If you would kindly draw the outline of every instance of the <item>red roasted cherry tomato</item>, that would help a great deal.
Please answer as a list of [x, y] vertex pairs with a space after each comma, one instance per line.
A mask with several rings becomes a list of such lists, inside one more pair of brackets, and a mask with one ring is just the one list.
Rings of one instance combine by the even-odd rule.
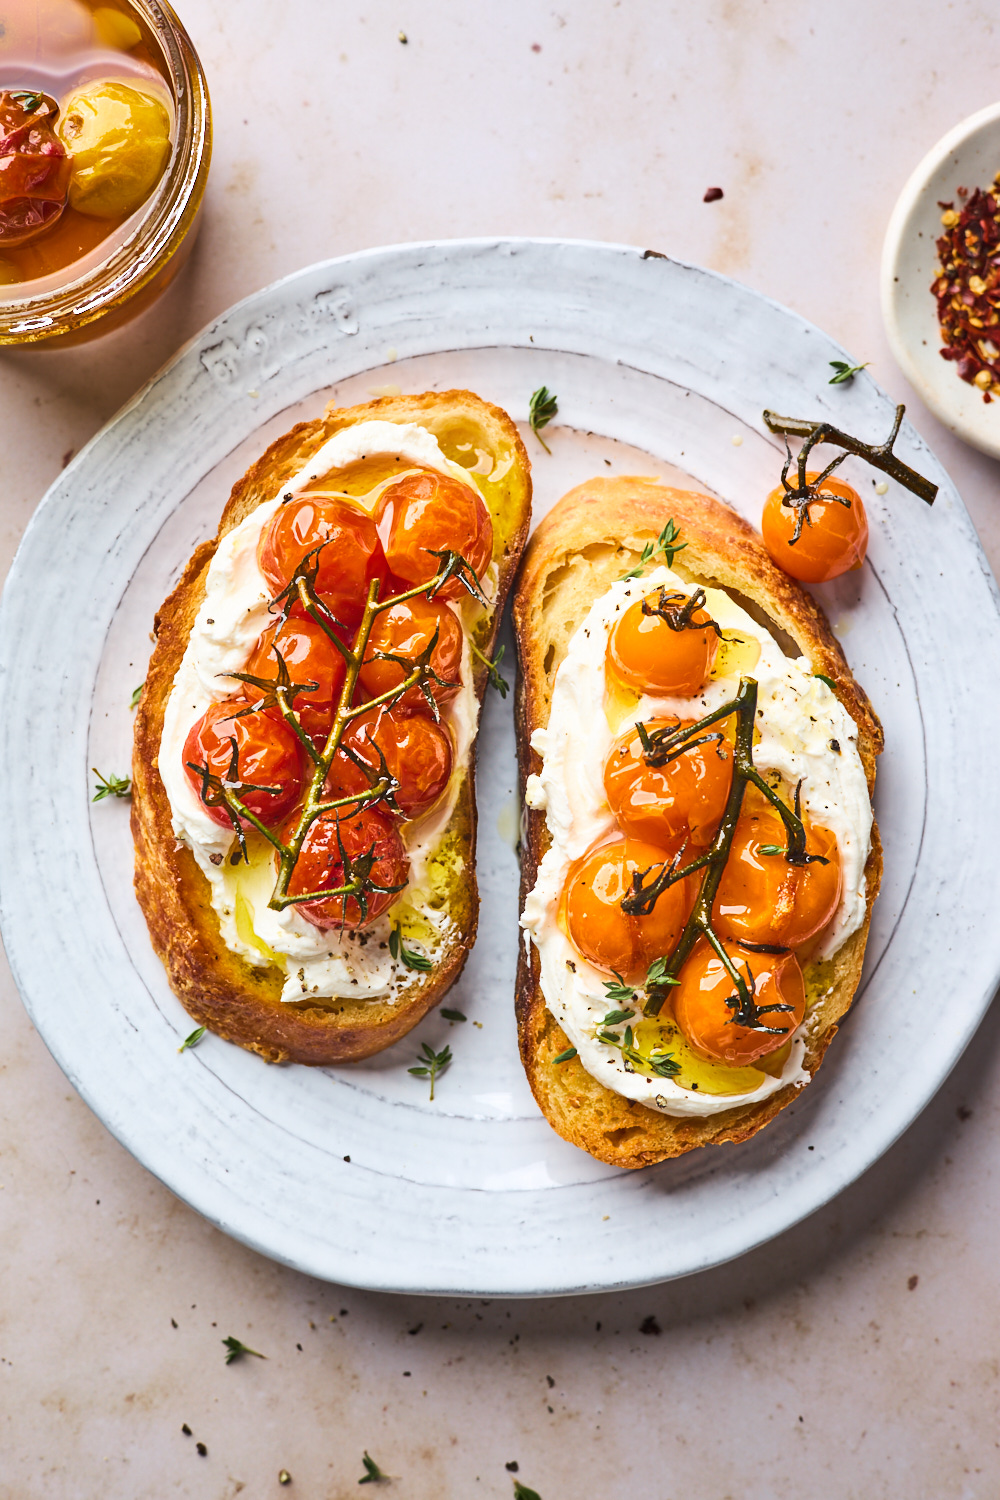
[[[425, 714], [413, 714], [403, 717], [384, 707], [360, 716], [351, 724], [341, 744], [376, 771], [380, 770], [379, 749], [389, 772], [399, 784], [394, 800], [405, 817], [414, 818], [429, 810], [444, 792], [450, 778], [453, 761], [452, 741], [448, 730]], [[365, 791], [370, 784], [360, 769], [341, 748], [334, 759], [327, 784], [330, 794], [336, 797]]]
[[664, 587], [632, 605], [622, 616], [610, 637], [606, 656], [606, 671], [626, 687], [636, 692], [669, 697], [691, 697], [699, 691], [709, 674], [718, 649], [718, 636], [714, 628], [697, 628], [710, 622], [709, 614], [701, 608], [683, 614], [690, 595]]
[[[292, 682], [303, 685], [315, 684], [315, 691], [301, 691], [291, 704], [299, 716], [303, 730], [317, 743], [325, 741], [330, 729], [334, 712], [346, 675], [345, 659], [319, 624], [309, 617], [297, 618], [292, 616], [284, 624], [273, 626], [260, 637], [247, 663], [246, 672], [261, 679], [276, 680], [279, 672], [276, 651], [280, 653]], [[247, 700], [254, 701], [256, 690], [251, 684], [245, 684]]]
[[0, 251], [22, 245], [56, 223], [65, 208], [71, 175], [71, 164], [64, 146], [55, 135], [53, 127], [59, 109], [55, 100], [40, 92], [3, 90], [0, 94]]
[[[206, 766], [215, 777], [279, 791], [242, 790], [239, 784], [232, 787], [247, 808], [268, 827], [273, 827], [283, 819], [300, 798], [303, 781], [303, 752], [295, 733], [275, 711], [246, 712], [247, 704], [243, 698], [230, 698], [211, 705], [190, 730], [184, 744], [183, 761], [187, 777], [200, 796], [203, 792], [203, 778], [194, 767]], [[225, 806], [205, 805], [209, 816], [222, 827], [233, 827]], [[235, 778], [230, 777], [234, 740], [238, 758]]]
[[618, 839], [588, 852], [570, 868], [563, 891], [562, 912], [569, 939], [585, 959], [606, 972], [617, 971], [628, 983], [639, 983], [653, 960], [670, 953], [678, 940], [697, 894], [697, 880], [693, 877], [668, 887], [647, 916], [629, 916], [621, 909], [621, 902], [631, 889], [631, 876], [636, 870], [658, 872], [657, 868], [670, 861], [678, 847], [655, 846], [636, 839]]
[[[799, 539], [792, 543], [796, 521], [796, 508], [784, 504], [786, 491], [780, 486], [771, 491], [765, 503], [762, 519], [762, 533], [767, 550], [776, 564], [792, 577], [805, 582], [823, 582], [860, 568], [865, 558], [869, 534], [867, 518], [862, 501], [852, 486], [834, 476], [824, 480], [819, 498], [809, 502]], [[812, 484], [819, 476], [815, 473], [807, 473], [807, 483]], [[822, 499], [825, 493], [840, 499]]]
[[[379, 652], [401, 657], [407, 662], [414, 662], [438, 635], [430, 660], [431, 669], [443, 682], [427, 679], [429, 690], [439, 707], [451, 700], [460, 687], [463, 634], [459, 618], [445, 603], [417, 596], [389, 607], [377, 615], [369, 640], [360, 674], [361, 685], [368, 696], [374, 698], [397, 687], [413, 669], [395, 661], [377, 660]], [[396, 712], [427, 712], [429, 707], [425, 693], [416, 685], [392, 706]]]
[[738, 992], [732, 977], [705, 938], [700, 938], [679, 973], [680, 984], [670, 991], [675, 1020], [692, 1048], [704, 1058], [734, 1066], [748, 1065], [784, 1046], [804, 1017], [805, 993], [802, 970], [794, 954], [771, 955], [756, 953], [728, 941], [722, 945], [751, 993], [752, 1010], [746, 1017], [747, 1025], [738, 1019]]
[[[732, 748], [727, 737], [690, 746], [661, 767], [647, 765], [637, 728], [633, 728], [616, 740], [605, 764], [604, 783], [609, 804], [627, 834], [659, 844], [690, 833], [691, 841], [702, 846], [713, 839], [725, 810], [732, 779]], [[688, 727], [695, 721], [652, 719], [643, 725], [649, 736], [660, 730]], [[714, 729], [723, 736], [727, 731], [717, 724]]]
[[[388, 888], [404, 886], [408, 877], [409, 860], [395, 820], [372, 807], [345, 819], [334, 810], [320, 815], [311, 825], [289, 882], [290, 895], [336, 889], [346, 884], [344, 853], [350, 863], [374, 851], [375, 858], [368, 878], [379, 889], [365, 891], [364, 904], [355, 896], [339, 895], [297, 905], [294, 909], [317, 928], [354, 929], [367, 927], [395, 901], [400, 891]], [[295, 832], [298, 817], [293, 817], [283, 831], [285, 843]]]
[[[484, 501], [471, 486], [431, 470], [406, 476], [388, 487], [382, 497], [378, 512], [378, 529], [390, 569], [397, 578], [408, 581], [409, 587], [432, 580], [442, 563], [433, 552], [449, 550], [460, 554], [480, 580], [491, 562], [493, 546], [493, 525]], [[464, 586], [453, 577], [439, 591], [441, 597], [456, 599], [465, 595]]]
[[[378, 578], [383, 596], [386, 574], [386, 563], [373, 519], [361, 510], [340, 499], [321, 494], [303, 493], [282, 505], [262, 533], [258, 548], [258, 562], [275, 595], [280, 594], [305, 556], [321, 545], [315, 589], [322, 601], [338, 620], [349, 626], [360, 622], [371, 581]], [[293, 608], [294, 615], [303, 612], [299, 602]]]

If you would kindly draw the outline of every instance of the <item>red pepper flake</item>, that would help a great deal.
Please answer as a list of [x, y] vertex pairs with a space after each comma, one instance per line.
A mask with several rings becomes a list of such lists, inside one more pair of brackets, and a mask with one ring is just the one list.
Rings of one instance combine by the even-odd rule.
[[710, 187], [706, 189], [703, 198], [703, 202], [708, 203], [721, 200], [724, 196], [723, 190], [719, 187]]
[[941, 265], [930, 288], [936, 299], [943, 344], [941, 357], [955, 363], [959, 377], [981, 390], [986, 404], [1000, 394], [1000, 172], [988, 190], [959, 188], [958, 195], [963, 201], [956, 210], [954, 202], [939, 202], [944, 233], [936, 243]]

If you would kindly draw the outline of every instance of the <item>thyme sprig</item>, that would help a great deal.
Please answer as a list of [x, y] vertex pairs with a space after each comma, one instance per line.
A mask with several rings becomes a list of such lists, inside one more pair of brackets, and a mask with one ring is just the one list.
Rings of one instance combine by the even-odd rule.
[[835, 373], [827, 382], [831, 385], [837, 385], [850, 382], [856, 374], [867, 368], [870, 362], [866, 362], [853, 366], [842, 360], [833, 360], [828, 363]]
[[358, 1484], [364, 1484], [387, 1481], [388, 1477], [365, 1450], [363, 1456], [364, 1476], [358, 1480]]
[[544, 384], [532, 393], [529, 403], [529, 425], [546, 451], [551, 454], [551, 450], [541, 435], [541, 429], [548, 425], [558, 411], [558, 399]]
[[[631, 916], [649, 915], [662, 892], [677, 882], [701, 872], [699, 894], [674, 950], [663, 960], [660, 983], [649, 993], [643, 1009], [646, 1017], [660, 1014], [670, 980], [675, 980], [698, 939], [703, 935], [725, 968], [735, 987], [735, 1016], [753, 1016], [755, 1004], [753, 988], [741, 974], [712, 927], [712, 912], [721, 879], [729, 856], [747, 785], [755, 786], [780, 815], [787, 834], [786, 861], [802, 866], [818, 857], [806, 854], [805, 831], [800, 814], [801, 781], [796, 789], [792, 811], [758, 772], [753, 762], [753, 736], [758, 690], [755, 679], [742, 677], [735, 698], [687, 728], [679, 727], [664, 738], [660, 748], [665, 751], [684, 743], [731, 716], [736, 716], [733, 776], [726, 808], [713, 842], [705, 852], [684, 865], [684, 845], [670, 862], [632, 873], [631, 889], [621, 900], [622, 911]], [[755, 1024], [752, 1029], [769, 1029]], [[769, 946], [763, 951], [777, 951]]]
[[421, 1053], [418, 1057], [418, 1065], [410, 1067], [407, 1071], [411, 1076], [430, 1078], [430, 1090], [429, 1099], [433, 1102], [435, 1094], [435, 1081], [450, 1065], [453, 1059], [450, 1046], [446, 1045], [439, 1053], [435, 1053], [428, 1043], [424, 1042], [421, 1048]]
[[393, 924], [389, 939], [389, 949], [391, 957], [395, 960], [401, 961], [406, 969], [421, 972], [431, 972], [433, 965], [431, 959], [426, 955], [407, 947], [402, 936], [399, 922]]
[[687, 547], [687, 543], [677, 543], [680, 533], [672, 518], [667, 521], [656, 542], [647, 542], [643, 548], [638, 565], [622, 575], [624, 581], [641, 576], [645, 567], [653, 558], [662, 553], [667, 567], [672, 567], [676, 554]]
[[224, 1360], [227, 1365], [244, 1355], [249, 1355], [266, 1360], [266, 1356], [242, 1343], [239, 1339], [233, 1336], [229, 1336], [221, 1341], [228, 1350]]
[[[251, 791], [276, 796], [284, 789], [244, 782], [240, 779], [237, 740], [232, 737], [232, 757], [225, 777], [216, 776], [207, 765], [187, 764], [201, 779], [201, 798], [207, 807], [224, 807], [239, 845], [230, 862], [250, 861], [244, 826], [252, 826], [276, 849], [280, 866], [268, 907], [279, 911], [296, 904], [341, 898], [346, 921], [348, 901], [355, 900], [363, 921], [368, 917], [370, 895], [395, 893], [406, 887], [378, 885], [373, 874], [377, 859], [374, 843], [360, 854], [348, 855], [341, 836], [340, 821], [381, 802], [395, 811], [394, 794], [398, 787], [379, 751], [379, 768], [369, 766], [346, 746], [343, 750], [368, 780], [367, 790], [332, 799], [324, 794], [327, 778], [346, 731], [354, 720], [380, 706], [390, 707], [413, 689], [424, 695], [435, 717], [439, 716], [431, 685], [446, 685], [430, 664], [438, 633], [416, 660], [388, 652], [374, 652], [367, 658], [397, 663], [404, 674], [397, 686], [369, 699], [355, 701], [358, 679], [376, 619], [394, 605], [422, 596], [433, 598], [449, 580], [456, 579], [471, 596], [487, 604], [475, 574], [462, 555], [447, 549], [432, 552], [440, 564], [433, 579], [382, 600], [378, 579], [370, 584], [361, 620], [348, 646], [346, 626], [320, 601], [315, 588], [323, 542], [303, 557], [285, 589], [271, 602], [280, 623], [296, 601], [321, 628], [345, 660], [345, 677], [326, 743], [319, 749], [304, 732], [293, 702], [299, 693], [313, 691], [315, 684], [293, 682], [280, 652], [276, 650], [277, 677], [264, 679], [245, 673], [224, 674], [248, 684], [258, 696], [240, 714], [271, 705], [277, 707], [298, 737], [310, 760], [311, 772], [295, 828], [285, 840], [273, 831], [246, 805], [244, 793]], [[290, 894], [290, 882], [310, 829], [317, 818], [328, 812], [336, 813], [338, 850], [343, 867], [343, 883], [335, 888]]]
[[[887, 439], [881, 444], [867, 444], [829, 423], [782, 417], [769, 410], [763, 411], [763, 419], [770, 431], [786, 437], [786, 459], [780, 476], [785, 493], [782, 504], [796, 510], [795, 528], [789, 546], [799, 541], [804, 523], [811, 525], [808, 506], [819, 499], [823, 483], [850, 453], [860, 457], [873, 467], [887, 474], [929, 504], [933, 504], [939, 487], [905, 464], [892, 452], [906, 406], [899, 404], [896, 409], [893, 427]], [[811, 483], [806, 479], [806, 461], [813, 448], [824, 443], [840, 446], [844, 451], [835, 457]], [[787, 440], [788, 435], [804, 439], [797, 460], [797, 483], [793, 486], [788, 483], [788, 473], [793, 459]], [[826, 491], [821, 499], [850, 506], [850, 501]]]
[[495, 656], [491, 659], [477, 647], [475, 643], [470, 637], [469, 642], [472, 654], [487, 667], [489, 685], [497, 691], [502, 699], [506, 698], [509, 688], [508, 682], [499, 672], [499, 665], [505, 653], [505, 646], [501, 644]]
[[123, 799], [130, 797], [131, 793], [131, 780], [127, 777], [122, 777], [112, 774], [106, 777], [99, 772], [96, 767], [92, 767], [92, 771], [97, 778], [97, 783], [92, 801], [97, 802], [110, 796]]
[[643, 1072], [649, 1069], [658, 1077], [667, 1078], [675, 1076], [682, 1070], [671, 1054], [658, 1047], [654, 1046], [648, 1056], [643, 1056], [635, 1045], [633, 1027], [627, 1024], [623, 1036], [604, 1028], [597, 1032], [597, 1040], [620, 1051], [625, 1069], [629, 1072]]

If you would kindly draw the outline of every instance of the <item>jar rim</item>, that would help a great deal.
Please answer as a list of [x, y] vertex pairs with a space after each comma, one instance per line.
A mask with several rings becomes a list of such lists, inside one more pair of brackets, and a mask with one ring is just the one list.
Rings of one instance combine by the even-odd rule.
[[128, 237], [97, 265], [58, 288], [4, 302], [0, 296], [0, 344], [26, 345], [76, 330], [98, 319], [111, 305], [121, 306], [146, 286], [178, 249], [195, 217], [203, 195], [211, 153], [211, 117], [209, 93], [202, 66], [188, 34], [167, 0], [128, 0], [156, 36], [166, 62], [175, 115], [175, 137], [169, 166], [149, 199], [147, 210]]

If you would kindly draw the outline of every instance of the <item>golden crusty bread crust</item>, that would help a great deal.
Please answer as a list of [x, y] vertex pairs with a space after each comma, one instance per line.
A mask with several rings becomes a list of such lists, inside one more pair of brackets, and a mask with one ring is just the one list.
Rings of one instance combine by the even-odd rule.
[[[725, 587], [772, 629], [780, 643], [794, 644], [835, 686], [836, 694], [857, 725], [857, 744], [871, 792], [883, 738], [880, 724], [862, 688], [854, 680], [841, 649], [816, 601], [772, 562], [757, 533], [727, 505], [705, 495], [675, 489], [654, 480], [627, 476], [591, 479], [567, 494], [538, 526], [526, 551], [513, 603], [519, 662], [515, 710], [522, 799], [527, 776], [541, 770], [541, 758], [530, 747], [531, 732], [548, 722], [555, 676], [573, 633], [596, 598], [637, 561], [644, 545], [657, 537], [672, 517], [687, 548], [675, 559], [674, 569], [689, 581]], [[704, 1118], [673, 1118], [616, 1094], [591, 1077], [577, 1058], [554, 1067], [551, 1060], [569, 1046], [566, 1036], [547, 1008], [540, 988], [538, 950], [521, 945], [516, 985], [516, 1006], [521, 1057], [535, 1098], [557, 1133], [601, 1160], [620, 1167], [639, 1168], [704, 1145], [746, 1140], [797, 1096], [791, 1085], [763, 1101]], [[867, 911], [864, 923], [823, 968], [803, 1065], [814, 1075], [859, 984], [871, 912], [881, 877], [881, 846], [875, 825], [866, 869]], [[538, 866], [550, 842], [544, 813], [528, 809], [522, 846], [521, 907], [535, 883]]]
[[[494, 520], [494, 560], [498, 568], [498, 589], [491, 613], [476, 632], [477, 644], [490, 655], [506, 597], [527, 536], [531, 497], [530, 464], [517, 430], [504, 412], [465, 390], [384, 398], [348, 409], [329, 408], [322, 419], [300, 424], [274, 442], [233, 488], [214, 540], [200, 545], [155, 620], [156, 643], [136, 717], [133, 762], [132, 828], [135, 846], [135, 888], [156, 950], [179, 998], [196, 1022], [269, 1060], [329, 1065], [371, 1056], [401, 1038], [438, 1002], [459, 975], [476, 934], [479, 898], [474, 877], [475, 838], [474, 753], [468, 766], [456, 769], [462, 784], [436, 860], [448, 872], [446, 908], [452, 924], [446, 945], [431, 975], [412, 973], [397, 988], [395, 1003], [345, 999], [283, 1003], [280, 998], [284, 975], [277, 967], [254, 968], [224, 945], [205, 879], [190, 852], [173, 834], [169, 803], [156, 765], [166, 705], [204, 593], [206, 574], [220, 538], [278, 492], [338, 430], [371, 419], [421, 423], [447, 444], [462, 439], [493, 456], [497, 481], [486, 498]], [[481, 701], [487, 681], [486, 668], [477, 663], [474, 682]]]

